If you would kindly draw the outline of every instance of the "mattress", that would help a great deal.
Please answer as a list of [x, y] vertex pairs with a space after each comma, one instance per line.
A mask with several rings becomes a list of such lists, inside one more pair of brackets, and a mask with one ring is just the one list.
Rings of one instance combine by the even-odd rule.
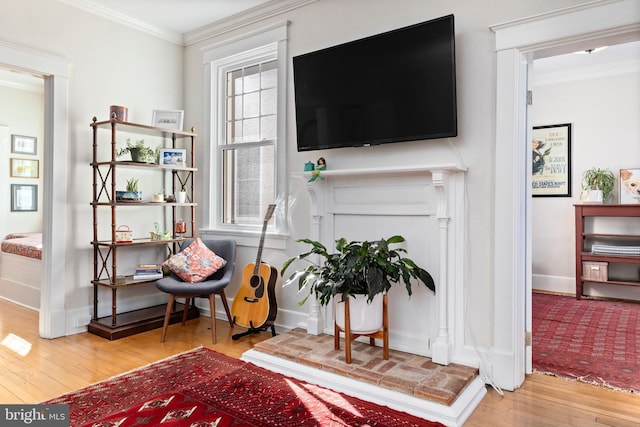
[[2, 252], [9, 253], [30, 258], [38, 259], [42, 259], [42, 233], [30, 232], [28, 233], [13, 233], [6, 236], [1, 245]]

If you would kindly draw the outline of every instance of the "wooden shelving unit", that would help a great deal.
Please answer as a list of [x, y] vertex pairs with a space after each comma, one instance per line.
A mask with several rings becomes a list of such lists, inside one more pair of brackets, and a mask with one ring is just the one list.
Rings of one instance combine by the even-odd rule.
[[[586, 278], [583, 273], [583, 262], [594, 262], [614, 264], [640, 264], [640, 256], [596, 253], [591, 252], [594, 241], [607, 242], [615, 242], [615, 244], [640, 246], [640, 205], [622, 204], [613, 205], [597, 204], [577, 204], [575, 208], [575, 240], [576, 266], [576, 299], [582, 299], [584, 282], [613, 285], [634, 286], [640, 286], [640, 277], [636, 280], [618, 280], [608, 276], [603, 279]], [[633, 233], [597, 233], [585, 231], [587, 219], [595, 219], [599, 217], [616, 217], [631, 221], [635, 221], [633, 229], [638, 230], [637, 234]]]
[[[95, 117], [90, 125], [93, 130], [93, 156], [91, 166], [93, 170], [93, 195], [91, 204], [93, 215], [93, 314], [88, 328], [90, 332], [111, 340], [162, 327], [166, 305], [155, 306], [127, 312], [118, 312], [118, 291], [153, 281], [132, 279], [132, 274], [118, 274], [118, 257], [145, 247], [164, 245], [170, 253], [175, 252], [181, 242], [195, 235], [194, 175], [197, 170], [195, 166], [195, 132], [175, 131], [138, 124], [113, 120], [98, 122]], [[177, 218], [177, 209], [186, 207], [189, 212], [186, 235], [179, 237], [174, 234], [171, 239], [165, 240], [137, 239], [125, 243], [116, 241], [117, 216], [119, 211], [133, 207], [148, 209], [170, 209], [171, 226], [174, 231]], [[184, 203], [124, 202], [116, 199], [117, 169], [140, 168], [155, 170], [159, 172], [171, 172], [173, 194], [180, 188], [187, 187], [190, 198]], [[116, 138], [118, 130], [131, 134], [148, 135], [170, 140], [170, 148], [185, 148], [187, 152], [186, 166], [169, 166], [116, 160]], [[98, 300], [99, 288], [105, 288], [111, 290], [111, 313], [104, 315], [99, 314]], [[99, 209], [110, 209], [110, 236], [99, 236]], [[99, 145], [106, 142], [100, 140], [106, 132], [98, 133], [100, 129], [110, 129], [110, 156], [107, 160], [98, 159]], [[171, 318], [172, 324], [181, 321], [183, 306], [177, 303]], [[188, 319], [199, 317], [199, 311], [193, 304], [188, 311]]]

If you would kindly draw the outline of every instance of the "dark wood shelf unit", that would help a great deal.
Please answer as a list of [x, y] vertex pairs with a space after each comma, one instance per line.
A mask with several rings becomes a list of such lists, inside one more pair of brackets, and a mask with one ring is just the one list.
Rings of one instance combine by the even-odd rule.
[[[634, 246], [640, 246], [640, 205], [630, 204], [575, 204], [575, 247], [576, 261], [575, 265], [576, 287], [576, 298], [580, 300], [583, 296], [584, 283], [588, 282], [609, 285], [640, 286], [640, 276], [638, 281], [630, 280], [618, 280], [607, 277], [606, 280], [590, 278], [583, 275], [583, 262], [594, 262], [628, 264], [640, 264], [640, 256], [633, 255], [606, 253], [591, 253], [591, 241], [596, 239], [606, 242], [619, 243], [624, 242]], [[627, 232], [615, 233], [610, 232], [604, 233], [585, 232], [585, 223], [588, 218], [595, 219], [599, 217], [607, 217], [626, 218], [630, 220], [638, 220], [637, 230], [639, 234], [631, 234]]]
[[[112, 317], [108, 316], [96, 319], [92, 319], [88, 327], [89, 332], [110, 340], [114, 340], [155, 329], [162, 328], [166, 309], [166, 304], [151, 307], [119, 314], [116, 317], [114, 325], [112, 322]], [[183, 311], [184, 305], [177, 303], [172, 313], [170, 319], [170, 324], [182, 322]], [[192, 304], [188, 309], [187, 321], [199, 317], [199, 309]]]
[[[93, 245], [94, 265], [92, 283], [94, 289], [93, 296], [93, 314], [88, 330], [100, 336], [113, 340], [162, 326], [166, 305], [155, 306], [130, 312], [118, 312], [118, 291], [134, 286], [155, 282], [155, 280], [133, 280], [133, 274], [123, 274], [118, 269], [119, 257], [126, 256], [126, 252], [138, 250], [147, 247], [165, 245], [169, 254], [174, 253], [186, 239], [195, 236], [195, 209], [197, 205], [194, 201], [195, 149], [195, 132], [175, 131], [129, 122], [120, 122], [116, 120], [99, 121], [94, 117], [91, 125], [93, 132], [93, 156], [90, 165], [93, 170], [93, 196], [90, 204], [93, 212]], [[187, 203], [142, 201], [128, 202], [116, 199], [116, 169], [139, 168], [171, 173], [172, 191], [174, 195], [182, 187], [187, 187], [188, 195]], [[117, 160], [116, 135], [120, 130], [130, 134], [148, 135], [171, 141], [163, 146], [170, 148], [184, 148], [187, 152], [186, 166], [172, 166]], [[148, 238], [136, 238], [129, 242], [117, 242], [116, 237], [117, 212], [122, 208], [125, 213], [131, 213], [130, 206], [152, 209], [161, 207], [170, 211], [172, 238], [165, 240], [152, 240]], [[98, 288], [109, 289], [111, 294], [111, 313], [107, 316], [99, 315]], [[98, 209], [108, 210], [110, 214], [110, 232], [108, 237], [104, 235], [100, 239], [98, 224]], [[177, 236], [174, 231], [177, 218], [177, 208], [186, 208], [187, 232], [184, 236]], [[98, 146], [106, 139], [109, 132], [110, 155], [108, 159], [98, 160]], [[189, 319], [198, 317], [199, 313], [194, 305], [189, 310]], [[181, 309], [176, 309], [176, 320], [172, 315], [172, 322], [181, 320]], [[109, 131], [99, 135], [98, 129]], [[107, 234], [103, 228], [102, 233]]]

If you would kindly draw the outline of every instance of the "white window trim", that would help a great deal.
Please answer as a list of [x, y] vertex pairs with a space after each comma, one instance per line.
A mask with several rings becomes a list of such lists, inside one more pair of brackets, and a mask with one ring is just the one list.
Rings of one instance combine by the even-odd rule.
[[287, 91], [288, 71], [287, 62], [288, 56], [287, 45], [288, 27], [289, 21], [284, 21], [226, 41], [202, 48], [204, 73], [205, 109], [205, 117], [203, 141], [203, 171], [214, 171], [213, 175], [202, 173], [203, 215], [201, 234], [223, 235], [237, 238], [252, 237], [261, 233], [262, 226], [246, 226], [222, 223], [222, 207], [218, 204], [221, 179], [221, 161], [218, 148], [215, 142], [219, 138], [224, 138], [224, 123], [217, 123], [220, 109], [224, 107], [224, 88], [220, 86], [219, 74], [250, 58], [256, 60], [272, 60], [278, 58], [278, 101], [277, 110], [278, 118], [277, 131], [278, 137], [275, 147], [276, 174], [275, 178], [277, 207], [274, 216], [274, 225], [269, 227], [266, 242], [284, 241], [288, 235], [287, 223], [287, 199], [288, 191], [286, 156]]

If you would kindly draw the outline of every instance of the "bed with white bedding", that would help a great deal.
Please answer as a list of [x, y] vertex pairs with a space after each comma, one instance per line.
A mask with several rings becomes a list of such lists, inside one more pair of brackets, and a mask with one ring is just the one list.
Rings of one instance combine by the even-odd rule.
[[7, 235], [1, 243], [0, 262], [0, 298], [8, 300], [33, 309], [38, 310], [40, 305], [40, 299], [42, 264], [42, 233], [14, 233]]

